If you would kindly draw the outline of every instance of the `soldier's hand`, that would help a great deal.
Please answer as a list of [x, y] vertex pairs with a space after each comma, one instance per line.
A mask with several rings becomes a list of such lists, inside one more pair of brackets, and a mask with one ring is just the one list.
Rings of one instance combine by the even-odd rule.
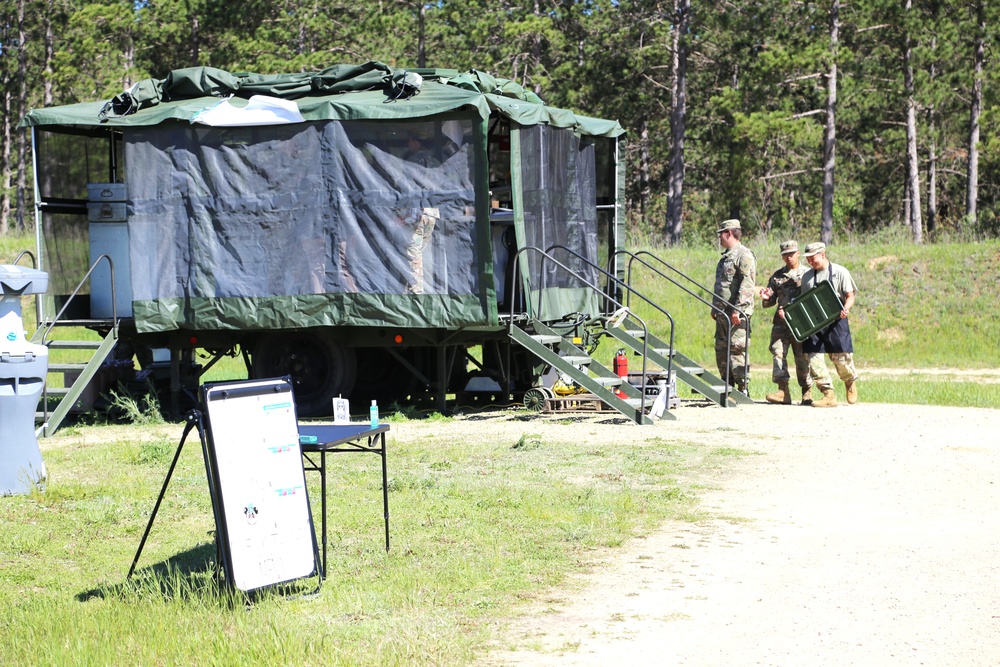
[[784, 312], [783, 307], [779, 307], [777, 312], [781, 319], [785, 319], [785, 315]]
[[740, 322], [740, 317], [739, 313], [735, 312], [734, 312], [730, 314], [730, 319], [734, 327], [735, 326], [739, 326]]

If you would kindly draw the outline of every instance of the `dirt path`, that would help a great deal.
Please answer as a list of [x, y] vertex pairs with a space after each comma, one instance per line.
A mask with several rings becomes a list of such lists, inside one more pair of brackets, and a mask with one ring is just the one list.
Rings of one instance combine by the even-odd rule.
[[715, 518], [696, 524], [674, 522], [612, 554], [605, 564], [545, 597], [526, 617], [513, 622], [505, 646], [489, 655], [482, 665], [527, 666], [691, 665], [695, 666], [772, 665], [892, 665], [971, 666], [1000, 664], [1000, 451], [1000, 411], [863, 404], [827, 410], [757, 404], [732, 411], [705, 409], [653, 427], [685, 439], [762, 453], [740, 458], [723, 475], [710, 478], [701, 503]]

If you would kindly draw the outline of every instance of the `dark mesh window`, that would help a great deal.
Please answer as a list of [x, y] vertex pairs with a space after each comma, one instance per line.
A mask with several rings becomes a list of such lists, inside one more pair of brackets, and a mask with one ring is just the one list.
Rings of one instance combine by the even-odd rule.
[[126, 136], [134, 299], [149, 300], [179, 297], [257, 297], [333, 293], [407, 294], [478, 294], [479, 262], [476, 253], [473, 132], [471, 119], [421, 122], [329, 122], [259, 127], [215, 128], [175, 125], [131, 129]]
[[[53, 214], [47, 213], [42, 215], [43, 249], [42, 266], [49, 276], [49, 293], [57, 295], [68, 295], [74, 290], [89, 268], [90, 264], [88, 224], [86, 214]], [[89, 293], [89, 285], [84, 285], [80, 293]]]
[[[555, 245], [565, 246], [591, 262], [598, 262], [594, 143], [591, 139], [575, 135], [572, 131], [542, 125], [521, 128], [521, 157], [526, 244], [546, 250]], [[530, 253], [530, 275], [541, 279], [532, 288], [579, 287], [581, 282], [551, 262], [546, 262], [543, 272], [541, 257], [536, 253]], [[592, 284], [598, 284], [598, 271], [573, 255], [563, 251], [556, 251], [554, 256]]]
[[94, 136], [53, 133], [36, 129], [36, 156], [39, 175], [39, 189], [43, 201], [50, 199], [87, 199], [87, 184], [109, 182], [112, 177], [110, 147], [110, 133]]

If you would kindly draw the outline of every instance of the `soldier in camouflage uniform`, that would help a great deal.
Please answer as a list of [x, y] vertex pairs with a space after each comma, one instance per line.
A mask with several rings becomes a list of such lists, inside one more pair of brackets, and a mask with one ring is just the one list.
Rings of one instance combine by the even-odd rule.
[[837, 407], [837, 402], [829, 372], [824, 359], [824, 354], [828, 355], [833, 363], [840, 378], [845, 384], [847, 403], [854, 404], [858, 399], [857, 382], [859, 378], [853, 359], [853, 345], [849, 322], [849, 313], [854, 304], [858, 287], [846, 267], [831, 263], [826, 255], [826, 245], [821, 242], [807, 244], [804, 255], [811, 268], [803, 274], [800, 290], [804, 295], [822, 281], [829, 281], [841, 304], [840, 317], [802, 343], [808, 359], [811, 377], [823, 396], [813, 403], [813, 407]]
[[797, 380], [802, 392], [802, 405], [812, 404], [811, 385], [808, 360], [803, 351], [802, 343], [796, 341], [784, 320], [778, 313], [799, 295], [802, 276], [807, 268], [799, 262], [799, 253], [797, 241], [791, 240], [780, 243], [780, 252], [785, 265], [773, 273], [769, 279], [766, 287], [761, 289], [762, 307], [767, 308], [778, 306], [772, 321], [770, 348], [773, 360], [772, 379], [778, 386], [778, 391], [766, 395], [767, 402], [778, 404], [791, 404], [792, 400], [789, 388], [790, 375], [787, 360], [790, 349], [794, 359]]
[[741, 392], [747, 392], [748, 370], [746, 353], [749, 345], [748, 328], [754, 305], [756, 270], [756, 259], [753, 253], [741, 243], [741, 228], [739, 219], [724, 220], [717, 231], [723, 252], [717, 266], [713, 304], [719, 311], [712, 310], [712, 316], [716, 323], [715, 347], [717, 365], [720, 377], [728, 384], [733, 385]]

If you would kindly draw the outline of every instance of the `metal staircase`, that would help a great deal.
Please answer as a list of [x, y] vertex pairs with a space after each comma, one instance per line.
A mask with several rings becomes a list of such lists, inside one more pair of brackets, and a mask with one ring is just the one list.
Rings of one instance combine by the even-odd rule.
[[[513, 342], [530, 352], [538, 359], [553, 368], [606, 405], [638, 424], [653, 424], [654, 420], [648, 412], [654, 402], [646, 393], [647, 382], [646, 363], [649, 351], [644, 340], [649, 331], [643, 320], [635, 315], [630, 315], [630, 321], [639, 328], [641, 335], [636, 339], [636, 349], [642, 357], [642, 369], [638, 388], [595, 360], [582, 348], [543, 322], [539, 315], [542, 309], [541, 291], [539, 291], [538, 305], [532, 304], [530, 298], [525, 299], [527, 320], [517, 320], [511, 307], [509, 333]], [[616, 284], [660, 312], [670, 320], [672, 340], [673, 320], [668, 313], [648, 298], [624, 284], [616, 277], [569, 248], [556, 245], [545, 251], [533, 246], [522, 247], [517, 254], [537, 253], [543, 261], [573, 277], [581, 287], [585, 287], [599, 294], [602, 303], [623, 315], [628, 313], [627, 307], [600, 287], [592, 283], [553, 256], [553, 252], [564, 252], [606, 276], [610, 285]], [[526, 392], [526, 405], [531, 403], [533, 393], [542, 392], [542, 399], [547, 388], [537, 386]], [[598, 322], [603, 327], [610, 319], [603, 316], [592, 318], [583, 316], [587, 324]], [[515, 256], [512, 284], [516, 285], [521, 264]], [[676, 418], [667, 408], [658, 418], [672, 420]], [[605, 334], [600, 330], [597, 337]], [[669, 362], [666, 367], [669, 375]]]
[[[748, 384], [745, 393], [730, 386], [720, 377], [674, 349], [670, 360], [662, 351], [670, 351], [673, 347], [652, 336], [639, 336], [643, 331], [633, 330], [617, 330], [608, 332], [634, 350], [636, 341], [645, 342], [651, 351], [651, 361], [662, 365], [672, 360], [677, 379], [722, 407], [731, 407], [741, 404], [753, 404], [749, 395], [749, 354], [747, 354], [747, 367], [745, 374]], [[626, 287], [626, 304], [630, 295], [636, 293], [630, 287], [633, 264], [638, 263], [705, 305], [716, 315], [728, 319], [728, 314], [714, 305], [713, 300], [702, 295], [712, 295], [712, 291], [649, 251], [634, 252], [620, 249], [608, 262], [613, 262], [622, 256], [627, 258], [626, 279], [622, 282]], [[734, 308], [747, 322], [747, 337], [750, 335], [750, 319], [739, 309]], [[726, 359], [730, 359], [730, 352], [727, 348]]]
[[[100, 341], [47, 340], [43, 337], [39, 340], [32, 340], [48, 347], [50, 351], [49, 377], [60, 373], [65, 380], [72, 377], [72, 383], [61, 388], [53, 388], [47, 379], [42, 395], [40, 409], [36, 414], [36, 420], [39, 424], [39, 434], [47, 438], [56, 431], [73, 408], [77, 406], [95, 375], [114, 349], [118, 338], [118, 331], [116, 326]], [[80, 350], [89, 352], [89, 359], [85, 362], [52, 362], [54, 350]], [[51, 396], [59, 401], [53, 411], [49, 412]]]
[[[113, 308], [112, 320], [64, 320], [64, 314], [100, 262], [106, 259], [110, 266], [113, 260], [106, 255], [101, 255], [94, 262], [75, 290], [69, 296], [52, 321], [43, 321], [40, 308], [38, 326], [31, 340], [35, 343], [44, 345], [49, 348], [49, 378], [61, 373], [65, 386], [68, 379], [73, 379], [68, 385], [61, 388], [50, 387], [50, 381], [46, 380], [40, 403], [40, 410], [36, 412], [37, 433], [45, 438], [55, 433], [70, 412], [79, 402], [98, 371], [114, 350], [118, 340], [119, 320]], [[50, 334], [55, 326], [64, 327], [76, 327], [107, 330], [101, 341], [87, 340], [65, 340], [51, 339]], [[86, 361], [58, 361], [54, 359], [53, 351], [78, 351], [67, 353], [79, 357], [87, 357]], [[114, 271], [111, 265], [112, 283], [112, 303], [115, 304]], [[50, 396], [58, 400], [54, 409], [50, 412]]]
[[[628, 279], [624, 280], [594, 264], [571, 249], [556, 245], [544, 251], [534, 247], [524, 247], [517, 253], [530, 252], [539, 254], [542, 260], [573, 276], [580, 284], [598, 292], [608, 310], [617, 308], [612, 315], [589, 319], [599, 323], [598, 337], [609, 336], [640, 356], [642, 367], [635, 387], [629, 381], [634, 375], [624, 379], [596, 361], [583, 349], [544, 323], [539, 316], [542, 302], [540, 295], [535, 309], [530, 299], [524, 300], [528, 318], [517, 324], [511, 309], [509, 335], [514, 342], [594, 396], [636, 423], [653, 423], [646, 411], [650, 377], [674, 377], [719, 406], [728, 407], [754, 403], [748, 394], [729, 387], [724, 380], [673, 348], [674, 324], [672, 315], [630, 285], [632, 262], [642, 264], [702, 302], [715, 312], [724, 314], [710, 299], [704, 298], [665, 273], [662, 268], [677, 274], [704, 292], [711, 292], [651, 253], [619, 252], [628, 256]], [[649, 333], [647, 325], [629, 306], [632, 297], [665, 316], [669, 323], [669, 342]], [[590, 283], [556, 258], [554, 254], [563, 252], [597, 270], [607, 278], [609, 289], [604, 290]], [[551, 390], [537, 385], [526, 393], [526, 406], [534, 401], [552, 399]], [[661, 418], [676, 419], [668, 409]]]
[[753, 404], [752, 398], [734, 388], [728, 388], [721, 378], [702, 367], [698, 363], [669, 346], [669, 344], [637, 327], [627, 317], [620, 327], [607, 327], [607, 333], [619, 341], [627, 348], [642, 355], [645, 341], [646, 357], [653, 364], [663, 369], [670, 368], [676, 375], [677, 380], [684, 383], [713, 402], [723, 407], [731, 407], [737, 404]]
[[[637, 424], [653, 424], [653, 420], [645, 410], [652, 405], [642, 392], [595, 360], [585, 351], [571, 341], [537, 320], [528, 320], [526, 324], [511, 326], [510, 333], [511, 339], [539, 359], [570, 379], [598, 399]], [[674, 414], [665, 411], [663, 418], [674, 419]], [[529, 391], [539, 392], [540, 387]], [[619, 397], [618, 392], [624, 394], [625, 398]]]

